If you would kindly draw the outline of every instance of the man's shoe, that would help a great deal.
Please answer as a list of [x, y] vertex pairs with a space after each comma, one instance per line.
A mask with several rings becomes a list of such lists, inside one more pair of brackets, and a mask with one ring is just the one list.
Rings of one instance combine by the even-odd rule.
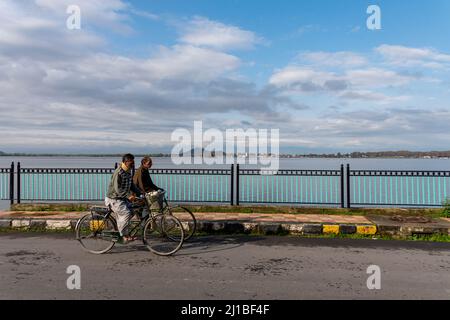
[[118, 243], [122, 244], [126, 244], [130, 242], [132, 242], [138, 240], [138, 237], [122, 236], [121, 238], [120, 236]]

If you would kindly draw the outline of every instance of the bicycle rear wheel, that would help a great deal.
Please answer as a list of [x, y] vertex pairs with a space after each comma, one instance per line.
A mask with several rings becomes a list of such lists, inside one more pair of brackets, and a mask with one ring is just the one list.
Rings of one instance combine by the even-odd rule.
[[158, 255], [166, 256], [174, 254], [182, 247], [184, 240], [184, 230], [180, 221], [174, 217], [160, 214], [153, 217], [148, 220], [144, 227], [143, 234], [143, 241], [149, 250]]
[[105, 218], [106, 216], [93, 212], [84, 216], [77, 222], [76, 229], [76, 238], [80, 243], [83, 249], [94, 254], [102, 254], [107, 252], [112, 249], [119, 235], [118, 229], [115, 222], [111, 217]]
[[177, 218], [181, 222], [184, 229], [185, 236], [184, 241], [188, 240], [193, 236], [196, 231], [197, 227], [197, 222], [195, 217], [193, 213], [188, 209], [184, 207], [181, 207], [177, 206], [173, 207], [167, 206], [166, 208], [165, 206], [163, 213], [166, 214], [171, 215]]

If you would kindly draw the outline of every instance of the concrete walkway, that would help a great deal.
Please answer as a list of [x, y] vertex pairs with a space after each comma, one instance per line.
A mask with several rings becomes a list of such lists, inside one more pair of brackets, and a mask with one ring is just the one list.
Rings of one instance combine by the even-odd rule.
[[[269, 222], [278, 222], [283, 223], [287, 222], [298, 223], [340, 223], [363, 224], [372, 224], [372, 222], [363, 216], [335, 215], [303, 214], [284, 214], [248, 213], [219, 213], [209, 212], [205, 213], [201, 212], [195, 212], [196, 219], [200, 221], [236, 221]], [[85, 215], [87, 212], [46, 212], [14, 211], [0, 211], [0, 219], [9, 218], [20, 219], [24, 218], [47, 219], [78, 219]]]

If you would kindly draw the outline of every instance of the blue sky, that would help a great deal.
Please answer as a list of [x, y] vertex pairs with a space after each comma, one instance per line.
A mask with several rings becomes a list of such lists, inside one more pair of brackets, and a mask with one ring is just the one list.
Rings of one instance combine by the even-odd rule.
[[[450, 120], [450, 2], [446, 0], [420, 1], [373, 1], [351, 0], [334, 1], [178, 0], [129, 1], [47, 0], [23, 1], [2, 0], [0, 4], [0, 111], [10, 116], [0, 119], [0, 150], [14, 152], [121, 152], [125, 149], [135, 152], [170, 151], [174, 144], [170, 134], [177, 128], [193, 129], [193, 121], [203, 120], [205, 128], [216, 128], [223, 131], [236, 128], [280, 129], [280, 147], [282, 152], [333, 152], [391, 150], [448, 150], [450, 139], [448, 124]], [[373, 3], [381, 8], [382, 30], [367, 30], [367, 7]], [[70, 4], [78, 5], [81, 11], [81, 30], [68, 30], [66, 8]]]

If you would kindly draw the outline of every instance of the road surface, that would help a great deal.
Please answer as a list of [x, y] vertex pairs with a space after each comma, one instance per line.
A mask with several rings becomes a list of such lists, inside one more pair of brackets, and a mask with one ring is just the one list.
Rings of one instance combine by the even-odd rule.
[[[426, 299], [450, 299], [450, 243], [409, 242], [372, 240], [330, 239], [313, 239], [285, 237], [205, 236], [186, 244], [178, 254], [172, 257], [160, 257], [151, 253], [139, 243], [117, 246], [108, 254], [98, 256], [84, 252], [72, 234], [4, 233], [0, 235], [0, 299], [191, 299], [195, 300], [222, 299]], [[368, 290], [367, 285], [369, 265], [378, 265], [381, 271], [380, 290]], [[72, 265], [80, 266], [80, 289], [68, 290], [67, 285], [67, 268]]]

